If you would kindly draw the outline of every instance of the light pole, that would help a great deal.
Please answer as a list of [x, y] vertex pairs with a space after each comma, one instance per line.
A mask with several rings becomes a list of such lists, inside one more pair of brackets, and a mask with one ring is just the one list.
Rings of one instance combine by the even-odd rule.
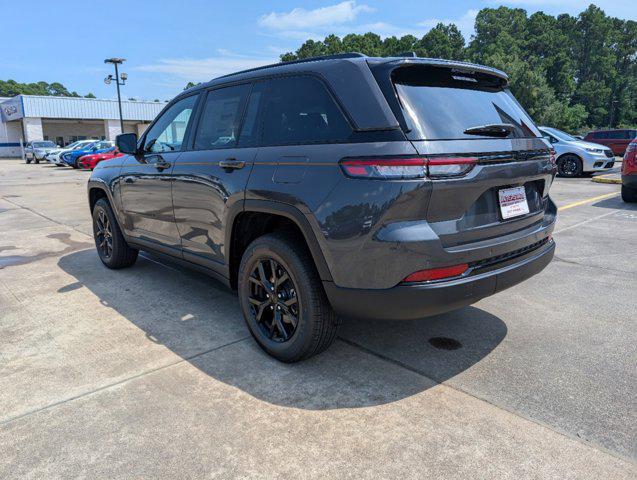
[[114, 80], [116, 84], [117, 88], [117, 92], [119, 113], [121, 133], [124, 133], [121, 99], [120, 86], [124, 86], [127, 79], [127, 74], [125, 73], [119, 74], [118, 69], [118, 65], [122, 64], [126, 60], [122, 58], [109, 58], [104, 60], [104, 63], [110, 63], [114, 65], [115, 69], [115, 76], [110, 74], [104, 79], [104, 83], [108, 85]]

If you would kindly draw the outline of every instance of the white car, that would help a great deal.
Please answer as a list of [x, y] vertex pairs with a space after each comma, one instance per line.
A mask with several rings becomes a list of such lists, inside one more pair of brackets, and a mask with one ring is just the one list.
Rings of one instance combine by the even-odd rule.
[[43, 160], [44, 160], [46, 155], [59, 147], [52, 141], [45, 140], [43, 141], [31, 141], [26, 144], [24, 150], [26, 163], [28, 164], [32, 162], [38, 163]]
[[608, 170], [614, 166], [615, 159], [612, 150], [608, 147], [602, 145], [581, 140], [570, 135], [560, 130], [550, 127], [539, 127], [539, 129], [549, 140], [556, 152], [556, 161], [558, 169], [558, 175], [565, 177], [576, 177], [586, 172], [595, 172]]
[[61, 154], [82, 148], [97, 141], [96, 139], [90, 139], [88, 140], [80, 140], [72, 143], [63, 148], [56, 149], [49, 152], [45, 157], [47, 161], [54, 164], [58, 166], [66, 166], [65, 162], [61, 158]]

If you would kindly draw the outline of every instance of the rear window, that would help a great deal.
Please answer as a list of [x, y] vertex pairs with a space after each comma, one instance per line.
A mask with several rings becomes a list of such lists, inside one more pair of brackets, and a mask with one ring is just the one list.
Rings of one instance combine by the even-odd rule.
[[392, 80], [399, 99], [408, 130], [407, 135], [410, 140], [439, 140], [493, 138], [486, 135], [467, 134], [463, 131], [473, 127], [496, 124], [510, 124], [515, 128], [508, 138], [540, 137], [541, 134], [532, 121], [500, 79], [495, 76], [457, 71], [453, 69], [419, 65], [397, 68], [392, 73]]

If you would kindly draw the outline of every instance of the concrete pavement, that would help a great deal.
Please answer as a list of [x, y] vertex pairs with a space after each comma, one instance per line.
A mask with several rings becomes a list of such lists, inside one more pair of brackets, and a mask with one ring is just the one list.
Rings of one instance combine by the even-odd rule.
[[339, 339], [328, 352], [301, 364], [283, 365], [267, 357], [255, 345], [243, 323], [235, 295], [211, 279], [144, 253], [133, 268], [116, 272], [104, 269], [94, 251], [85, 192], [86, 172], [0, 160], [0, 478], [136, 477], [155, 478], [427, 478], [634, 478], [637, 442], [635, 400], [637, 341], [634, 321], [637, 237], [637, 209], [620, 202], [616, 185], [593, 184], [589, 179], [557, 180], [552, 193], [561, 210], [555, 236], [558, 246], [556, 259], [543, 273], [522, 284], [463, 310], [415, 322], [361, 322], [346, 319]]

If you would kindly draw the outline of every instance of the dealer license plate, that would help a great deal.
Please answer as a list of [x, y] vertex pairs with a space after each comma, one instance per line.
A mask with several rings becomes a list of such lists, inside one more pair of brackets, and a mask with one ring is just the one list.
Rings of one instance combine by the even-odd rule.
[[527, 214], [529, 213], [529, 209], [524, 186], [508, 188], [498, 190], [500, 210], [504, 220]]

